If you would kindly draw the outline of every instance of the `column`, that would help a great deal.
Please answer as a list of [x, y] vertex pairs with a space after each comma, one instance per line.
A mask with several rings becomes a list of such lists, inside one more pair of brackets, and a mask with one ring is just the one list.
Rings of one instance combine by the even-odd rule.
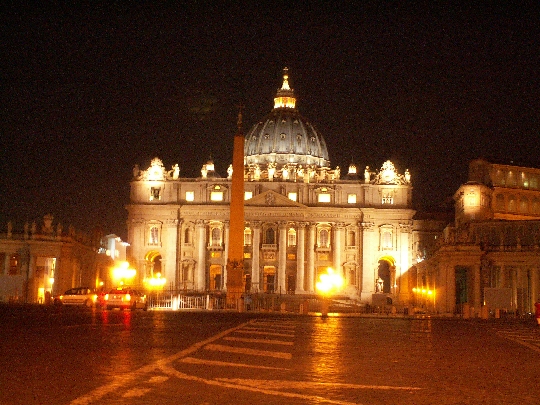
[[533, 306], [531, 307], [530, 311], [534, 311], [534, 303], [540, 300], [539, 292], [539, 288], [540, 270], [538, 266], [534, 266], [530, 268], [531, 280], [531, 298]]
[[400, 261], [396, 269], [396, 285], [397, 291], [395, 291], [401, 302], [406, 302], [408, 298], [408, 280], [409, 274], [408, 270], [412, 267], [412, 254], [410, 241], [412, 237], [412, 224], [408, 223], [400, 224], [399, 231], [399, 244], [398, 248], [400, 252]]
[[253, 291], [257, 292], [263, 289], [261, 284], [260, 275], [260, 251], [261, 229], [261, 222], [256, 221], [252, 223], [252, 230], [253, 234], [252, 245], [252, 281]]
[[287, 292], [286, 287], [286, 282], [285, 278], [286, 274], [286, 262], [287, 240], [287, 226], [286, 222], [279, 222], [279, 235], [278, 258], [278, 292], [285, 293]]
[[362, 288], [361, 293], [361, 300], [364, 301], [371, 302], [373, 293], [375, 292], [375, 274], [377, 270], [377, 263], [374, 263], [373, 254], [375, 244], [374, 241], [375, 235], [373, 223], [362, 223], [361, 227], [362, 239], [362, 277], [361, 284]]
[[504, 288], [506, 283], [505, 271], [505, 267], [504, 263], [500, 263], [502, 264], [499, 267], [499, 285], [497, 285], [497, 287], [502, 288]]
[[296, 257], [297, 261], [297, 274], [296, 289], [296, 293], [304, 293], [304, 283], [305, 279], [304, 275], [305, 269], [304, 257], [305, 249], [305, 229], [306, 223], [300, 222], [297, 228], [297, 253]]
[[480, 266], [481, 265], [477, 264], [472, 266], [473, 276], [473, 290], [474, 288], [473, 297], [473, 303], [475, 314], [479, 314], [481, 309], [481, 305], [482, 301], [481, 296], [481, 283], [480, 270]]
[[228, 254], [228, 250], [230, 235], [230, 222], [228, 221], [224, 221], [224, 236], [223, 245], [224, 247], [223, 256], [222, 277], [222, 289], [226, 290], [227, 282], [227, 272]]
[[307, 255], [307, 259], [306, 286], [306, 292], [311, 292], [312, 294], [315, 290], [315, 251], [316, 237], [316, 224], [310, 223], [308, 226], [308, 232]]
[[344, 235], [343, 237], [344, 229], [344, 223], [336, 223], [333, 228], [334, 233], [333, 256], [333, 262], [334, 271], [345, 279], [345, 275], [343, 271], [342, 262], [342, 253], [344, 249]]
[[456, 293], [455, 266], [450, 263], [443, 263], [442, 266], [445, 276], [444, 284], [446, 294], [444, 303], [445, 307], [444, 308], [446, 313], [450, 314], [454, 314], [456, 307]]
[[202, 291], [206, 290], [206, 273], [205, 269], [206, 249], [206, 228], [205, 224], [203, 220], [197, 220], [196, 223], [197, 247], [196, 255], [197, 259], [195, 281], [195, 290]]
[[161, 276], [166, 279], [167, 283], [171, 283], [175, 279], [177, 271], [175, 264], [177, 261], [178, 237], [179, 231], [178, 233], [179, 221], [176, 219], [169, 219], [165, 221], [164, 230], [162, 237], [162, 241], [163, 251], [161, 265], [162, 263], [161, 272]]

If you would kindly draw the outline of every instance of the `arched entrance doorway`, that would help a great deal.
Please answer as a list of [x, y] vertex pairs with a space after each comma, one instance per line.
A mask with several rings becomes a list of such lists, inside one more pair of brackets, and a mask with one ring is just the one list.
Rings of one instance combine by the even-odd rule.
[[393, 257], [389, 256], [384, 256], [379, 259], [378, 264], [378, 272], [377, 276], [378, 280], [377, 287], [377, 291], [383, 293], [389, 294], [393, 292], [393, 287], [395, 283], [395, 261]]
[[151, 251], [146, 254], [145, 258], [146, 264], [146, 272], [145, 276], [149, 278], [156, 277], [159, 273], [161, 276], [165, 276], [162, 273], [162, 267], [161, 263], [162, 257], [160, 253], [156, 251]]

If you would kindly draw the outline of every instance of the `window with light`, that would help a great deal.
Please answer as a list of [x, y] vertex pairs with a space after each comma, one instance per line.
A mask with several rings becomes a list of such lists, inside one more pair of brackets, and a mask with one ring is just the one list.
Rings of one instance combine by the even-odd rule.
[[210, 195], [210, 200], [213, 201], [223, 201], [223, 192], [221, 191], [212, 191]]
[[221, 244], [221, 231], [220, 229], [216, 227], [217, 228], [213, 228], [211, 232], [211, 245], [214, 246], [220, 246]]
[[321, 203], [330, 203], [331, 201], [331, 195], [328, 193], [322, 193], [318, 194], [318, 202]]
[[251, 246], [252, 244], [252, 233], [250, 228], [245, 228], [244, 233], [244, 246]]
[[186, 191], [185, 196], [186, 201], [191, 202], [195, 201], [194, 200], [194, 192], [192, 191]]
[[160, 196], [161, 188], [159, 187], [151, 187], [150, 194], [150, 201], [159, 200], [161, 199], [161, 194]]
[[328, 248], [329, 246], [329, 231], [326, 229], [321, 229], [319, 233], [319, 247], [324, 248]]
[[158, 245], [159, 243], [159, 229], [157, 226], [153, 226], [150, 228], [149, 237], [149, 245]]
[[288, 245], [289, 247], [294, 246], [296, 246], [297, 241], [296, 240], [296, 230], [292, 228], [291, 227], [288, 231]]
[[293, 201], [297, 201], [297, 193], [295, 192], [289, 192], [288, 194], [288, 198]]
[[244, 196], [244, 200], [248, 200], [252, 198], [253, 196], [253, 192], [251, 191], [245, 191]]
[[356, 194], [348, 194], [347, 200], [349, 204], [356, 204], [357, 200], [357, 198]]

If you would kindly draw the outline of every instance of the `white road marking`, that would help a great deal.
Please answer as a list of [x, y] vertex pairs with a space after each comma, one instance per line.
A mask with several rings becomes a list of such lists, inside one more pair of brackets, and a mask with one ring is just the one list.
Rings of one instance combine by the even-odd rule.
[[204, 350], [210, 350], [222, 352], [234, 353], [251, 355], [258, 356], [262, 356], [278, 358], [287, 359], [292, 359], [292, 355], [291, 353], [260, 350], [238, 347], [234, 347], [225, 345], [215, 344], [208, 344], [204, 346]]
[[279, 370], [289, 370], [286, 368], [264, 366], [247, 364], [239, 363], [226, 362], [200, 359], [191, 357], [186, 357], [180, 360], [182, 363], [193, 364], [205, 365], [214, 366], [236, 367], [245, 368], [266, 369]]
[[278, 396], [278, 397], [293, 398], [312, 401], [315, 403], [326, 403], [340, 405], [363, 405], [356, 402], [354, 403], [346, 401], [334, 400], [315, 395], [309, 395], [285, 392], [261, 388], [235, 384], [224, 381], [210, 380], [195, 376], [185, 374], [169, 366], [163, 366], [160, 370], [177, 378], [226, 388], [230, 388], [258, 393], [262, 394]]
[[152, 390], [150, 389], [152, 388], [136, 388], [129, 390], [121, 396], [124, 398], [141, 397], [145, 395]]
[[225, 337], [224, 340], [231, 341], [243, 342], [248, 343], [253, 343], [274, 344], [292, 346], [293, 346], [294, 343], [290, 341], [285, 341], [269, 339], [244, 338], [234, 337]]
[[150, 364], [130, 373], [115, 377], [113, 381], [110, 383], [97, 388], [84, 395], [77, 398], [70, 402], [70, 405], [87, 405], [93, 402], [96, 402], [108, 394], [117, 391], [122, 387], [133, 381], [138, 377], [155, 370], [199, 350], [200, 348], [233, 332], [249, 324], [251, 322], [247, 322], [236, 327], [231, 328], [215, 335], [205, 340], [198, 342], [187, 348], [173, 355]]
[[272, 332], [266, 332], [254, 330], [240, 329], [235, 331], [235, 333], [240, 333], [247, 334], [247, 333], [251, 334], [255, 334], [271, 336], [288, 337], [292, 338], [296, 335], [292, 334], [291, 334]]
[[347, 388], [350, 389], [366, 389], [389, 390], [419, 390], [423, 389], [418, 387], [398, 386], [374, 385], [351, 384], [347, 383], [323, 382], [297, 381], [264, 380], [217, 378], [218, 381], [221, 381], [255, 387], [266, 386], [270, 386], [276, 389], [281, 389], [285, 388], [294, 389], [309, 389], [311, 390], [323, 387]]
[[529, 343], [522, 338], [514, 337], [513, 334], [508, 333], [504, 332], [499, 332], [499, 334], [507, 339], [515, 342], [531, 349], [539, 353], [540, 353], [540, 347], [534, 344]]
[[150, 378], [149, 383], [154, 384], [161, 383], [166, 381], [170, 378], [166, 376], [154, 376]]

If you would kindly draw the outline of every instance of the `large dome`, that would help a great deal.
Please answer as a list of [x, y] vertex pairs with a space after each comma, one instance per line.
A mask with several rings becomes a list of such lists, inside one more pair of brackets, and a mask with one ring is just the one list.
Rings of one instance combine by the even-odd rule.
[[262, 121], [254, 125], [246, 136], [244, 149], [245, 165], [266, 165], [274, 162], [278, 168], [283, 165], [310, 165], [320, 167], [329, 167], [330, 165], [327, 147], [323, 138], [308, 120], [301, 116], [295, 106], [296, 102], [293, 90], [288, 86], [288, 69], [284, 68], [283, 85], [277, 92], [274, 102], [274, 108]]

